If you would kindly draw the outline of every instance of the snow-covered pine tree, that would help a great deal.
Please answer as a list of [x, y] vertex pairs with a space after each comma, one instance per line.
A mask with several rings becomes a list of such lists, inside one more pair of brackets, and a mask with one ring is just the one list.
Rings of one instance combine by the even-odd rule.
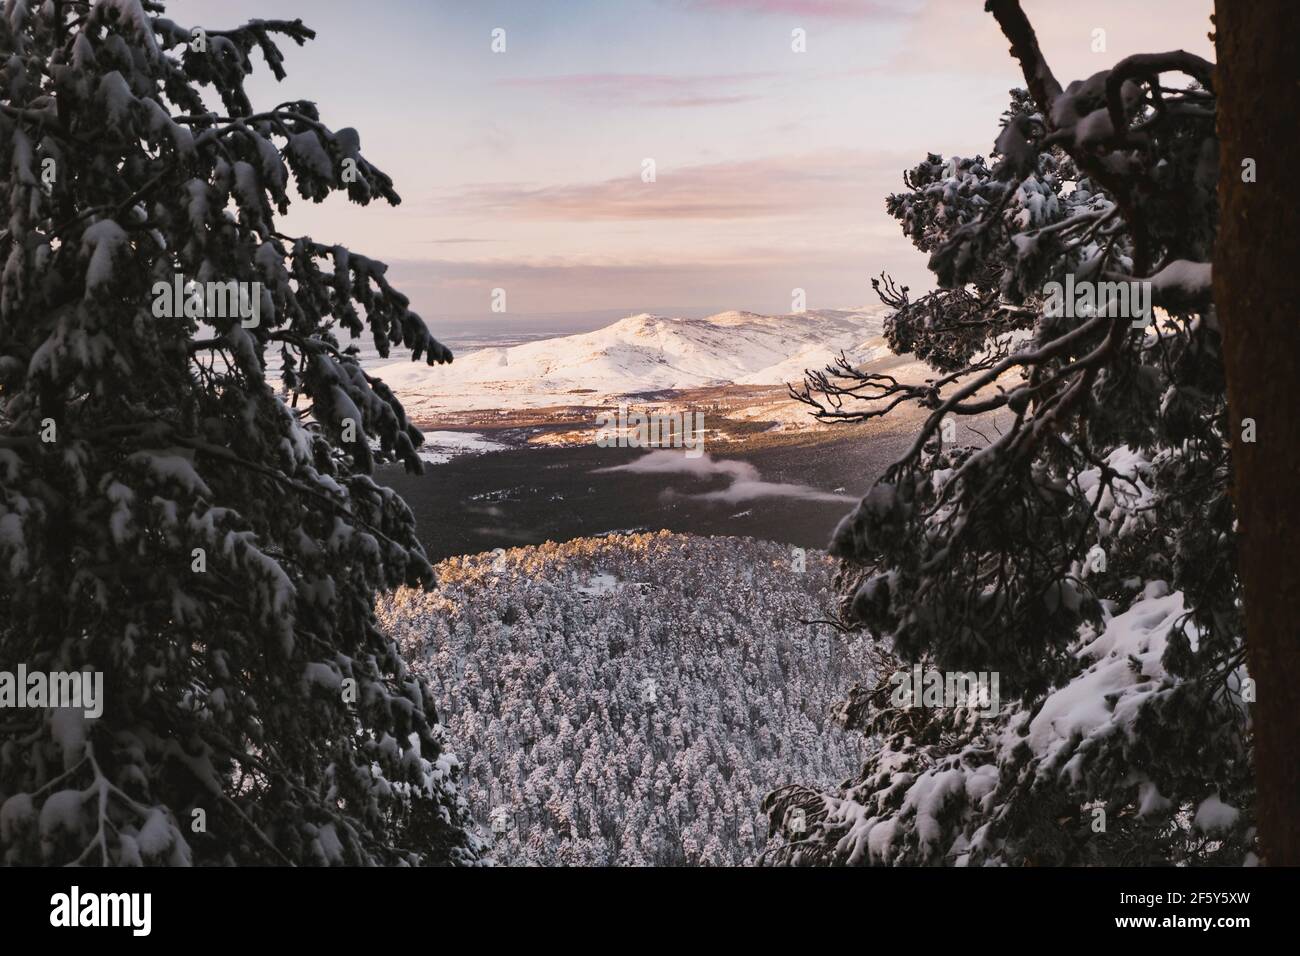
[[[0, 671], [101, 672], [104, 680], [102, 716], [39, 708], [0, 709], [0, 859], [11, 864], [471, 863], [480, 854], [425, 685], [409, 673], [372, 613], [376, 591], [430, 579], [406, 504], [368, 477], [376, 457], [418, 469], [419, 434], [387, 387], [366, 375], [339, 335], [370, 333], [381, 355], [398, 345], [433, 364], [451, 359], [373, 259], [276, 230], [293, 189], [312, 202], [342, 190], [355, 202], [400, 201], [389, 178], [362, 157], [356, 130], [328, 128], [311, 102], [297, 100], [256, 112], [243, 89], [257, 50], [278, 79], [285, 75], [278, 36], [301, 44], [314, 34], [300, 22], [253, 21], [237, 29], [200, 29], [174, 23], [153, 0], [7, 0], [0, 26], [0, 166], [3, 170], [0, 315]], [[168, 317], [164, 299], [178, 277], [244, 298], [184, 298], [185, 309]]]
[[[798, 394], [826, 421], [864, 421], [912, 399], [931, 412], [911, 447], [836, 530], [846, 622], [890, 637], [897, 668], [919, 661], [940, 671], [1000, 672], [1001, 714], [981, 721], [965, 709], [899, 708], [889, 668], [841, 706], [843, 721], [880, 735], [883, 743], [857, 780], [833, 794], [788, 785], [767, 797], [770, 825], [788, 836], [776, 862], [879, 864], [1244, 862], [1254, 858], [1248, 705], [1254, 695], [1245, 673], [1233, 514], [1228, 488], [1230, 435], [1248, 425], [1227, 415], [1220, 329], [1210, 299], [1218, 166], [1212, 63], [1182, 51], [1135, 56], [1062, 89], [1016, 0], [988, 0], [1027, 81], [1003, 117], [992, 161], [930, 155], [906, 176], [907, 191], [886, 202], [938, 278], [939, 290], [916, 300], [887, 280], [877, 290], [896, 309], [885, 330], [894, 352], [916, 354], [936, 371], [920, 385], [858, 372], [846, 363], [810, 376]], [[1136, 328], [1113, 283], [1151, 292], [1155, 317]], [[988, 438], [983, 447], [966, 447], [949, 423], [970, 422]], [[806, 831], [791, 831], [796, 811]]]

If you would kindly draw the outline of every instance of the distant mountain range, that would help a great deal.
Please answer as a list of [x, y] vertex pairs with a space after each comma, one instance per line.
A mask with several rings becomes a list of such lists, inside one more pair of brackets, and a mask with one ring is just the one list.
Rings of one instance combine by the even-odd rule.
[[452, 410], [603, 404], [613, 397], [657, 391], [728, 385], [778, 385], [801, 380], [805, 369], [822, 367], [844, 352], [855, 362], [864, 363], [887, 355], [880, 329], [887, 310], [882, 306], [861, 310], [819, 310], [776, 317], [732, 310], [697, 320], [640, 313], [595, 331], [502, 347], [483, 348], [456, 360], [450, 367], [430, 368], [422, 364], [396, 360], [367, 369], [385, 381], [413, 413]]

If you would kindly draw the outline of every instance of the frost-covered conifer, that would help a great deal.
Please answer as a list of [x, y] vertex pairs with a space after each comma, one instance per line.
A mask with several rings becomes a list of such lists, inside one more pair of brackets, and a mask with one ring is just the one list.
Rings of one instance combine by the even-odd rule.
[[913, 399], [930, 413], [909, 452], [887, 472], [834, 533], [833, 552], [844, 559], [844, 621], [890, 637], [899, 666], [1000, 673], [1001, 717], [980, 720], [966, 710], [900, 709], [889, 669], [842, 705], [844, 721], [880, 734], [885, 744], [850, 787], [829, 793], [793, 784], [768, 796], [771, 825], [789, 841], [772, 859], [794, 862], [901, 864], [1239, 862], [1253, 859], [1249, 707], [1228, 473], [1230, 437], [1220, 331], [1210, 297], [1218, 167], [1212, 64], [1183, 51], [1135, 56], [1063, 88], [1053, 75], [1016, 0], [988, 0], [1028, 83], [1002, 119], [992, 159], [929, 156], [907, 174], [907, 192], [889, 197], [886, 206], [929, 259], [941, 289], [915, 300], [887, 280], [879, 292], [896, 310], [885, 329], [893, 350], [922, 358], [936, 373], [923, 384], [858, 372], [847, 363], [810, 376], [800, 395], [825, 420], [866, 420]]
[[[735, 865], [754, 862], [766, 848], [760, 804], [765, 791], [792, 772], [827, 786], [860, 768], [865, 743], [858, 734], [839, 731], [832, 725], [832, 706], [871, 665], [866, 634], [847, 641], [805, 624], [833, 602], [831, 561], [810, 551], [805, 574], [791, 572], [788, 547], [749, 539], [707, 538], [662, 533], [586, 538], [511, 550], [499, 567], [490, 554], [452, 558], [438, 565], [435, 590], [400, 589], [379, 602], [379, 621], [397, 637], [414, 670], [427, 673], [450, 734], [469, 753], [462, 789], [483, 829], [492, 831], [492, 860], [513, 865]], [[584, 593], [571, 585], [601, 577], [613, 582], [608, 593]], [[496, 810], [508, 813], [509, 825], [500, 831], [490, 825]], [[747, 570], [755, 582], [753, 589], [741, 584]]]
[[300, 22], [255, 21], [230, 30], [172, 22], [152, 0], [7, 0], [0, 23], [0, 259], [0, 671], [99, 671], [104, 677], [103, 715], [35, 708], [0, 708], [0, 859], [8, 863], [460, 863], [479, 856], [431, 702], [372, 615], [375, 592], [431, 578], [406, 505], [369, 476], [375, 460], [400, 460], [416, 470], [420, 435], [384, 384], [366, 375], [341, 337], [369, 333], [381, 355], [396, 345], [433, 365], [451, 358], [385, 277], [385, 265], [347, 249], [280, 232], [292, 191], [315, 202], [338, 190], [356, 202], [399, 201], [389, 178], [363, 158], [356, 130], [329, 128], [311, 101], [254, 109], [243, 86], [258, 54], [278, 79], [285, 75], [277, 37], [303, 43], [314, 34]]

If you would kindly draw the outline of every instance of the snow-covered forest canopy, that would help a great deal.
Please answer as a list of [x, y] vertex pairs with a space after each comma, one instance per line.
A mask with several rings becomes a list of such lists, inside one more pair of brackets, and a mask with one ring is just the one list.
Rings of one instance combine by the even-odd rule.
[[661, 533], [586, 539], [445, 561], [436, 566], [437, 590], [403, 589], [380, 605], [379, 619], [398, 638], [415, 672], [427, 676], [448, 733], [464, 763], [462, 789], [483, 832], [493, 835], [492, 860], [515, 865], [741, 865], [754, 863], [768, 846], [768, 824], [759, 804], [772, 783], [796, 768], [801, 778], [833, 786], [859, 770], [869, 742], [859, 733], [840, 728], [835, 707], [856, 680], [873, 671], [872, 642], [865, 634], [847, 640], [803, 623], [821, 617], [834, 600], [831, 577], [835, 565], [823, 554], [793, 554], [788, 547], [747, 539], [702, 537]]
[[[7, 709], [0, 717], [0, 856], [6, 863], [470, 863], [478, 854], [427, 691], [373, 618], [375, 592], [431, 578], [406, 504], [370, 477], [376, 457], [420, 467], [414, 451], [421, 438], [388, 388], [364, 374], [339, 337], [368, 334], [381, 355], [396, 348], [432, 364], [451, 360], [377, 262], [349, 249], [279, 232], [292, 197], [316, 202], [337, 191], [357, 203], [400, 201], [388, 177], [365, 160], [356, 129], [330, 126], [311, 101], [253, 107], [244, 80], [256, 68], [284, 76], [281, 42], [303, 43], [314, 35], [301, 21], [255, 21], [225, 30], [176, 22], [153, 0], [9, 1], [0, 20], [0, 168], [5, 169], [0, 253], [0, 671], [101, 672], [108, 704], [95, 721], [70, 709]], [[226, 307], [206, 313], [187, 283], [235, 283]], [[160, 309], [160, 292], [178, 283], [186, 289], [181, 310]]]

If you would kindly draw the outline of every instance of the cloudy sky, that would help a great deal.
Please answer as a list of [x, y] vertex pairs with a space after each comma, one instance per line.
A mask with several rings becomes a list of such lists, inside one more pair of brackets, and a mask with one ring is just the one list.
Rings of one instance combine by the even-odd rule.
[[[925, 153], [988, 154], [1008, 89], [1022, 81], [983, 0], [366, 0], [173, 0], [167, 14], [182, 24], [218, 28], [249, 18], [302, 18], [319, 33], [314, 42], [287, 50], [288, 79], [278, 85], [264, 73], [254, 85], [256, 106], [302, 97], [317, 101], [327, 124], [359, 128], [366, 157], [392, 175], [404, 200], [398, 208], [356, 207], [339, 198], [313, 208], [299, 203], [287, 227], [385, 259], [424, 317], [489, 315], [492, 289], [503, 287], [511, 314], [654, 310], [696, 315], [731, 308], [788, 313], [793, 288], [805, 289], [809, 308], [844, 307], [872, 301], [869, 278], [885, 269], [918, 289], [928, 284], [923, 262], [883, 211], [883, 198]], [[1209, 57], [1210, 0], [1023, 0], [1061, 82], [1086, 76], [1131, 53], [1183, 48]], [[794, 51], [794, 30], [805, 31], [806, 52]], [[655, 182], [642, 181], [647, 158], [655, 164]], [[504, 31], [505, 52], [491, 49], [497, 29]], [[1104, 31], [1105, 52], [1093, 52], [1097, 29]]]

